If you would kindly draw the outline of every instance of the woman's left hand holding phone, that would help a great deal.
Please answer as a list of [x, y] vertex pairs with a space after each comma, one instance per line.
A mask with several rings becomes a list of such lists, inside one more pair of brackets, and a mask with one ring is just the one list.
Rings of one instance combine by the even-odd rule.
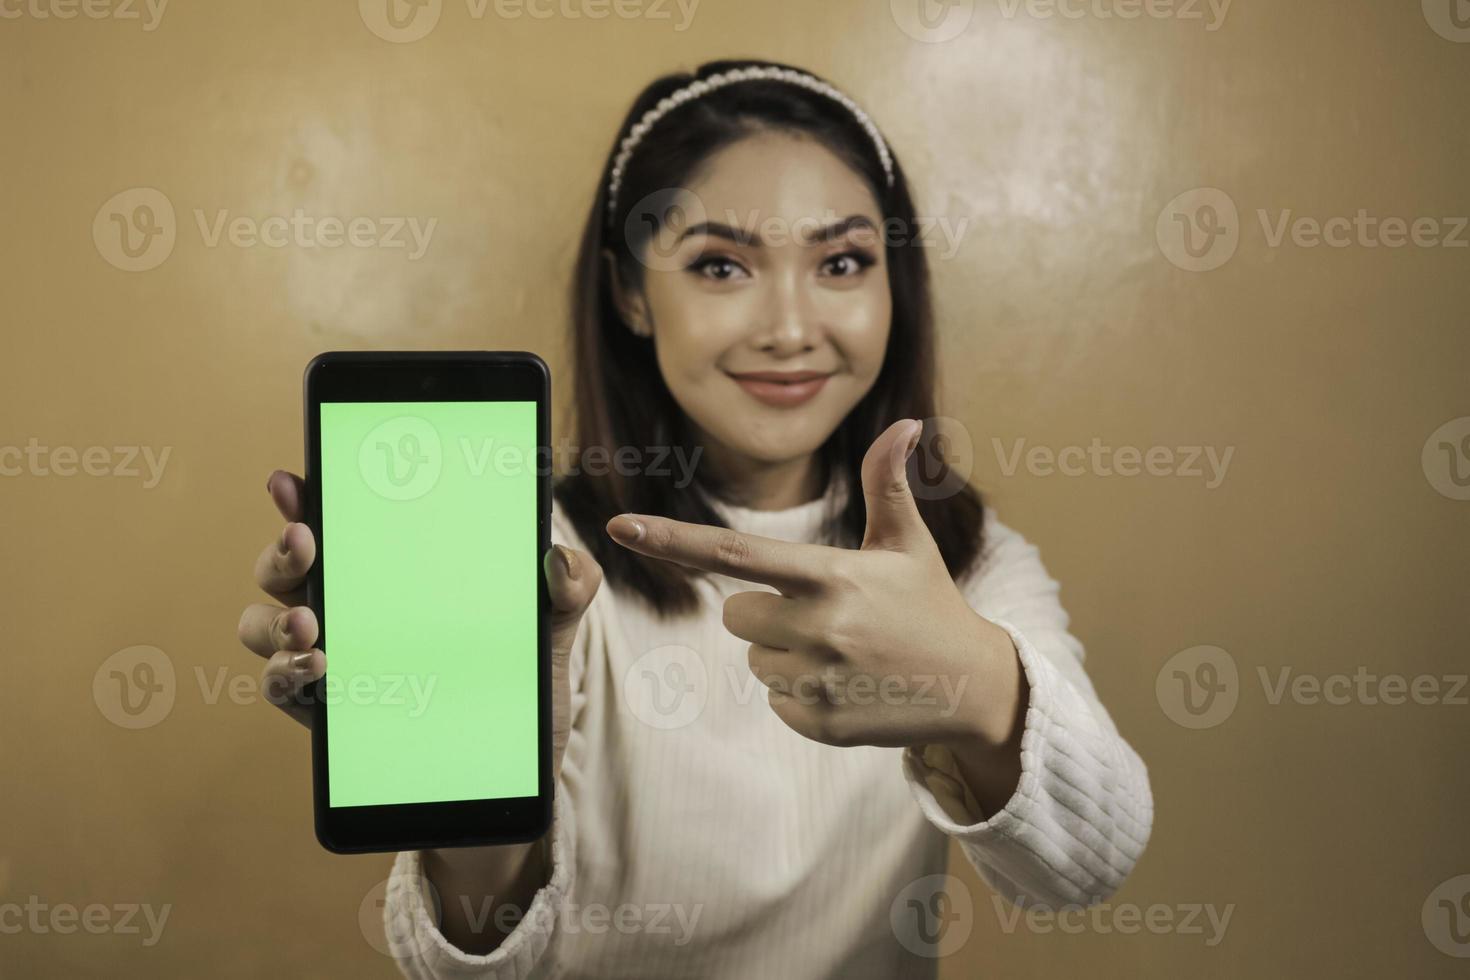
[[257, 585], [279, 604], [255, 603], [246, 607], [239, 622], [238, 635], [244, 647], [267, 659], [261, 678], [262, 696], [304, 726], [311, 728], [312, 708], [302, 695], [304, 688], [325, 674], [326, 656], [316, 645], [319, 629], [315, 613], [306, 604], [306, 576], [316, 557], [316, 543], [310, 528], [303, 523], [305, 482], [299, 477], [277, 469], [268, 478], [266, 487], [281, 515], [288, 521], [280, 536], [260, 553], [253, 570]]
[[[267, 490], [281, 515], [289, 521], [279, 537], [262, 551], [255, 564], [255, 582], [279, 604], [257, 603], [246, 607], [237, 628], [242, 645], [266, 659], [261, 678], [262, 696], [310, 729], [313, 709], [301, 692], [326, 672], [326, 655], [315, 646], [320, 632], [316, 616], [306, 604], [305, 578], [316, 558], [316, 543], [310, 528], [304, 523], [305, 483], [300, 477], [277, 469], [267, 480]], [[494, 924], [473, 929], [463, 910], [481, 907], [485, 896], [495, 904], [513, 904], [524, 912], [546, 880], [546, 873], [535, 857], [537, 842], [496, 846], [435, 849], [423, 851], [423, 869], [441, 898], [441, 930], [446, 939], [467, 953], [484, 954], [498, 947], [504, 936]], [[550, 555], [545, 565], [552, 608], [551, 627], [554, 732], [553, 770], [558, 781], [570, 726], [569, 655], [582, 617], [601, 584], [603, 570], [589, 554], [557, 545], [562, 561]], [[459, 894], [471, 898], [468, 902], [442, 900]], [[483, 922], [496, 923], [501, 917], [490, 914]]]

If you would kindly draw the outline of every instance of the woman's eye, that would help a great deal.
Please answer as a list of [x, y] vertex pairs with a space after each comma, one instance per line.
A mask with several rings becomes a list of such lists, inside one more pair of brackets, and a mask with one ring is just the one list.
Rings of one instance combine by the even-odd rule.
[[719, 281], [727, 281], [741, 276], [746, 272], [740, 265], [727, 257], [717, 256], [713, 256], [698, 260], [691, 265], [690, 269], [703, 277]]
[[828, 275], [839, 277], [850, 277], [858, 275], [874, 264], [874, 260], [870, 256], [857, 252], [850, 252], [830, 257], [823, 264], [823, 272]]

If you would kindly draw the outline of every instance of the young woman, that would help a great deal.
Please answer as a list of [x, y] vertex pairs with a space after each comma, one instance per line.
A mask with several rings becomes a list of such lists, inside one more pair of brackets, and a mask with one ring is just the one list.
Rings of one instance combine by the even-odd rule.
[[[1133, 868], [1151, 831], [1152, 803], [1146, 769], [1096, 698], [1053, 582], [1031, 544], [1005, 527], [926, 445], [923, 493], [910, 481], [924, 420], [934, 418], [935, 351], [924, 249], [903, 170], [872, 121], [845, 95], [808, 73], [760, 62], [722, 63], [656, 81], [636, 99], [604, 168], [575, 267], [573, 337], [578, 446], [607, 454], [559, 480], [547, 577], [553, 599], [557, 792], [552, 832], [538, 845], [399, 853], [384, 916], [394, 955], [408, 977], [894, 977], [931, 975], [946, 923], [965, 912], [935, 897], [952, 837], [988, 884], [1011, 902], [1089, 905], [1111, 895]], [[299, 588], [316, 550], [301, 517], [302, 482], [278, 470], [267, 488], [289, 525], [256, 563], [259, 585], [285, 605], [252, 605], [240, 621], [244, 645], [269, 658], [263, 677], [274, 701], [305, 721], [292, 696], [327, 666]], [[659, 447], [696, 464], [692, 481], [669, 465], [638, 472], [607, 464], [619, 447]]]

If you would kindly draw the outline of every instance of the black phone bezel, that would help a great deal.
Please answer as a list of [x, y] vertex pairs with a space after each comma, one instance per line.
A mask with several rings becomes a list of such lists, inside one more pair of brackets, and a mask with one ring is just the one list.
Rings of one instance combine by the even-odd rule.
[[318, 542], [318, 555], [307, 577], [307, 600], [320, 624], [319, 648], [327, 653], [330, 672], [329, 617], [323, 606], [321, 529], [320, 404], [324, 401], [535, 401], [537, 420], [537, 554], [525, 558], [538, 583], [538, 795], [534, 797], [339, 807], [329, 806], [328, 720], [321, 678], [302, 692], [311, 704], [314, 818], [316, 837], [323, 847], [338, 854], [523, 843], [543, 837], [550, 825], [555, 787], [552, 772], [552, 698], [549, 624], [550, 603], [541, 563], [550, 546], [550, 373], [541, 357], [526, 351], [374, 352], [331, 352], [315, 356], [304, 371], [306, 453], [304, 518]]

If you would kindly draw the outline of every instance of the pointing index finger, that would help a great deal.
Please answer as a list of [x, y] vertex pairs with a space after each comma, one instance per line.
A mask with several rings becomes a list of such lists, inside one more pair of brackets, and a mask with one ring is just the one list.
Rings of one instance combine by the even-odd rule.
[[821, 546], [783, 541], [724, 528], [638, 514], [624, 514], [611, 519], [606, 528], [615, 541], [642, 554], [746, 581], [771, 585], [785, 594], [811, 593], [820, 586], [823, 563]]

